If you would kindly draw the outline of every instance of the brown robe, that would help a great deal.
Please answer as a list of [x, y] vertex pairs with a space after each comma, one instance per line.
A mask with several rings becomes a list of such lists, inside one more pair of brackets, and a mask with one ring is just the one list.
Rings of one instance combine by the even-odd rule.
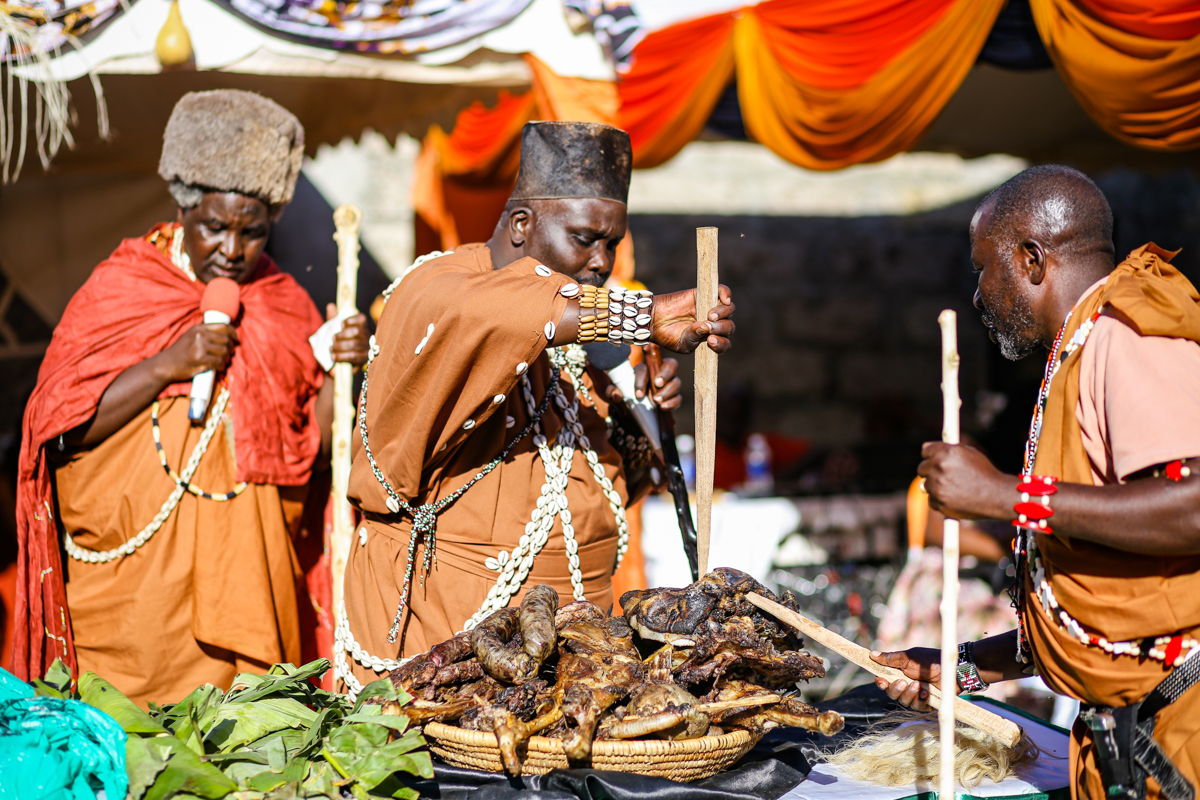
[[[1037, 547], [1059, 604], [1088, 630], [1115, 641], [1174, 634], [1200, 638], [1200, 556], [1156, 557], [1121, 551], [1057, 534], [1037, 535]], [[1168, 675], [1170, 669], [1158, 660], [1110, 655], [1099, 648], [1082, 644], [1047, 615], [1033, 595], [1033, 581], [1026, 575], [1025, 628], [1038, 670], [1053, 689], [1092, 705], [1122, 706], [1141, 700]], [[1066, 342], [1102, 306], [1143, 336], [1166, 336], [1200, 341], [1200, 296], [1188, 281], [1168, 263], [1172, 255], [1150, 244], [1133, 252], [1111, 275], [1103, 287], [1079, 301], [1062, 341]], [[1093, 476], [1075, 411], [1079, 401], [1079, 350], [1063, 363], [1050, 387], [1034, 474], [1057, 476], [1063, 482], [1093, 485]], [[1195, 785], [1200, 774], [1200, 689], [1194, 688], [1157, 715], [1155, 737], [1178, 768]], [[1084, 724], [1076, 722], [1072, 737], [1073, 797], [1100, 800], [1105, 796], [1091, 741]], [[1160, 796], [1155, 780], [1146, 781], [1150, 800]]]
[[[205, 682], [227, 689], [239, 671], [260, 671], [276, 661], [298, 663], [300, 647], [296, 594], [297, 565], [288, 528], [301, 512], [305, 488], [250, 484], [241, 495], [223, 503], [186, 493], [160, 529], [132, 555], [104, 564], [89, 564], [67, 557], [67, 592], [80, 671], [95, 671], [139, 704], [176, 702]], [[149, 408], [101, 443], [76, 455], [55, 471], [61, 522], [80, 547], [101, 551], [115, 548], [132, 538], [154, 518], [174, 487], [155, 452]], [[160, 401], [161, 440], [168, 463], [180, 475], [202, 431], [187, 419], [188, 397], [173, 397]], [[234, 459], [224, 420], [218, 427], [191, 483], [209, 493], [225, 493], [236, 486]]]
[[[489, 251], [483, 245], [467, 245], [410, 273], [392, 295], [380, 320], [377, 336], [380, 353], [369, 369], [366, 416], [370, 445], [378, 465], [402, 499], [428, 504], [453, 493], [499, 454], [530, 421], [519, 378], [527, 369], [536, 405], [545, 397], [550, 380], [559, 380], [568, 399], [576, 395], [569, 381], [552, 373], [546, 353], [546, 323], [560, 321], [567, 302], [558, 290], [571, 280], [559, 274], [537, 275], [537, 262], [527, 258], [493, 271]], [[484, 561], [516, 546], [541, 495], [546, 473], [531, 436], [522, 439], [504, 461], [437, 517], [436, 563], [422, 584], [419, 579], [425, 544], [419, 545], [410, 601], [397, 642], [385, 641], [400, 601], [412, 518], [387, 511], [387, 496], [372, 470], [357, 432], [348, 496], [366, 515], [350, 553], [345, 584], [345, 603], [351, 634], [370, 654], [389, 659], [419, 653], [457, 633], [480, 608], [498, 576]], [[582, 454], [576, 449], [566, 491], [588, 598], [609, 609], [617, 544], [616, 518]], [[608, 442], [602, 397], [607, 378], [589, 372], [587, 382], [598, 409], [581, 402], [580, 422], [623, 506], [627, 497], [621, 458]], [[528, 578], [510, 604], [518, 603], [526, 589], [540, 582], [554, 586], [564, 604], [572, 597], [561, 519], [556, 519], [547, 544], [534, 561]], [[563, 410], [551, 403], [541, 423], [551, 445], [564, 424]], [[354, 663], [356, 678], [369, 681], [380, 677]]]

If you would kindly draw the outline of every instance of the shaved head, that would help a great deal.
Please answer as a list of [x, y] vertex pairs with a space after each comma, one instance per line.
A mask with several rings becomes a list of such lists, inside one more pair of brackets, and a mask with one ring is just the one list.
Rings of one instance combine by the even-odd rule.
[[1086, 289], [1114, 268], [1113, 221], [1110, 205], [1095, 183], [1080, 171], [1064, 166], [1048, 165], [1025, 170], [990, 193], [978, 206], [970, 227], [972, 262], [980, 277], [975, 303], [991, 336], [1006, 358], [1017, 360], [1052, 341], [1063, 319]]
[[990, 208], [987, 235], [1004, 249], [1015, 247], [1026, 238], [1036, 239], [1048, 250], [1064, 255], [1086, 255], [1105, 254], [1111, 259], [1116, 255], [1112, 239], [1113, 225], [1112, 211], [1103, 193], [1089, 177], [1076, 169], [1059, 165], [1045, 165], [1027, 169], [995, 189], [979, 204], [971, 229], [976, 227], [984, 210]]

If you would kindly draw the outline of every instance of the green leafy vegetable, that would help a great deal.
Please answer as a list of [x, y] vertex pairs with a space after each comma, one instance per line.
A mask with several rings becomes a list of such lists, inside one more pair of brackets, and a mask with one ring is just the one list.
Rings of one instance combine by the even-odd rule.
[[[407, 703], [412, 699], [383, 679], [366, 686], [354, 705], [341, 695], [320, 689], [313, 682], [331, 667], [323, 658], [306, 665], [275, 664], [265, 675], [239, 674], [231, 690], [224, 693], [210, 685], [200, 687], [178, 703], [144, 711], [95, 673], [87, 673], [79, 680], [79, 698], [113, 717], [128, 734], [127, 755], [131, 800], [163, 800], [193, 798], [208, 800], [308, 800], [318, 798], [338, 800], [348, 795], [364, 800], [388, 797], [412, 800], [418, 796], [408, 783], [411, 776], [433, 777], [431, 760], [423, 738], [406, 717], [383, 714], [382, 702]], [[71, 696], [70, 675], [52, 671], [34, 688], [51, 696]]]

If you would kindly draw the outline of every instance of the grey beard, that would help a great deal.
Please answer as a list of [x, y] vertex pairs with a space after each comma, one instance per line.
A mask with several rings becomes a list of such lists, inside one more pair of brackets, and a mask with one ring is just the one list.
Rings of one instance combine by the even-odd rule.
[[982, 313], [982, 321], [994, 334], [1002, 356], [1011, 361], [1017, 361], [1023, 359], [1035, 351], [1039, 344], [1037, 339], [1021, 332], [1033, 329], [1033, 314], [1026, 304], [1018, 303], [1012, 310], [1012, 317], [1007, 320], [1000, 320], [988, 306]]

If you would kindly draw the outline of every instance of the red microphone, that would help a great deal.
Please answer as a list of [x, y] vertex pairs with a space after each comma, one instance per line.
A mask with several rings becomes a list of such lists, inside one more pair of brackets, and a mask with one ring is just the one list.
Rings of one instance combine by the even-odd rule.
[[[240, 308], [240, 287], [234, 280], [222, 277], [215, 277], [206, 286], [200, 306], [205, 324], [228, 324], [238, 315]], [[188, 417], [194, 422], [201, 420], [207, 411], [211, 398], [215, 375], [211, 369], [194, 375], [192, 381]]]

